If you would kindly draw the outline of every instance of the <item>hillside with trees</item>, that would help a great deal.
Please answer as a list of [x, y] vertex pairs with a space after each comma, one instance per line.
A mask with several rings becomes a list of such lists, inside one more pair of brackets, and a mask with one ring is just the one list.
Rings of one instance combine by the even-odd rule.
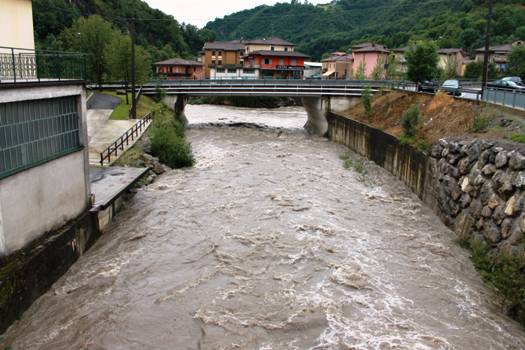
[[138, 75], [139, 79], [147, 79], [151, 72], [151, 62], [158, 61], [174, 57], [195, 58], [205, 41], [213, 40], [215, 36], [213, 32], [207, 29], [199, 29], [192, 25], [179, 23], [173, 17], [150, 7], [142, 0], [33, 0], [33, 11], [36, 43], [38, 48], [50, 50], [77, 51], [87, 53], [87, 74], [90, 81], [114, 80], [128, 80], [129, 76], [130, 28], [131, 18], [136, 18], [135, 25], [137, 35]]
[[[294, 0], [290, 3], [280, 3], [273, 6], [261, 6], [248, 10], [242, 11], [208, 23], [206, 27], [215, 32], [220, 39], [265, 37], [277, 35], [296, 43], [298, 49], [318, 59], [326, 52], [349, 49], [351, 45], [366, 41], [373, 41], [393, 48], [405, 46], [410, 40], [434, 40], [439, 47], [461, 47], [469, 53], [482, 46], [485, 29], [486, 0], [336, 0], [324, 5], [313, 5], [305, 1]], [[525, 0], [494, 0], [494, 18], [491, 36], [493, 44], [501, 44], [525, 38]]]

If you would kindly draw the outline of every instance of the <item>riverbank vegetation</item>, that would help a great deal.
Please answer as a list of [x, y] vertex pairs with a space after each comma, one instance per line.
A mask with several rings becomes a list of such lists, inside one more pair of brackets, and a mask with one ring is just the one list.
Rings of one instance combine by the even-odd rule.
[[[114, 109], [109, 119], [116, 120], [128, 120], [131, 107], [131, 93], [125, 94], [121, 94], [114, 91], [105, 91], [102, 93], [109, 95], [117, 97], [121, 100], [120, 104]], [[156, 102], [151, 98], [147, 96], [141, 96], [138, 101], [137, 106], [137, 118], [141, 118], [151, 111], [153, 111], [156, 107]]]

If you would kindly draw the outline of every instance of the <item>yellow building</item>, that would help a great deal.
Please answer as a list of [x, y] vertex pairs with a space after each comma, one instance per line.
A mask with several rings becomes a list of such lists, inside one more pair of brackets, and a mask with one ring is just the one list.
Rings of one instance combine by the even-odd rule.
[[32, 0], [0, 0], [0, 46], [5, 47], [9, 47], [29, 49], [34, 49], [35, 47], [33, 27]]
[[276, 37], [272, 37], [270, 38], [243, 40], [239, 42], [245, 45], [245, 53], [248, 54], [252, 52], [259, 51], [279, 51], [294, 52], [294, 44], [283, 39]]

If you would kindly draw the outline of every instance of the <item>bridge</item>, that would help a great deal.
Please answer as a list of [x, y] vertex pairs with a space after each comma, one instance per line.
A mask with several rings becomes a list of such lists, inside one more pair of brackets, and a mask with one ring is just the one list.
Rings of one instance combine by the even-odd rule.
[[[161, 90], [165, 95], [164, 100], [168, 105], [173, 106], [177, 117], [186, 124], [188, 122], [183, 112], [189, 96], [268, 96], [301, 98], [302, 104], [306, 110], [308, 118], [305, 128], [309, 133], [317, 135], [325, 135], [328, 129], [326, 116], [329, 111], [336, 112], [348, 109], [358, 103], [366, 89], [370, 94], [374, 94], [384, 89], [401, 88], [411, 85], [396, 81], [363, 81], [341, 80], [180, 80], [176, 81], [158, 81], [145, 84], [140, 87], [142, 95], [158, 95]], [[122, 84], [105, 84], [101, 88], [122, 88]]]

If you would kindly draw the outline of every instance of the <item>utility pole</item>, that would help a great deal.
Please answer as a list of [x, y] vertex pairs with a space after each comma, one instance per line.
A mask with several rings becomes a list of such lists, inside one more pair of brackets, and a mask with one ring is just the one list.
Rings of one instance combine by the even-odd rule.
[[488, 4], [488, 12], [486, 28], [485, 39], [484, 63], [483, 69], [482, 84], [482, 93], [484, 94], [485, 90], [487, 86], [488, 79], [489, 65], [489, 61], [490, 39], [490, 29], [493, 12], [493, 0], [487, 0]]
[[131, 119], [136, 119], [136, 73], [135, 50], [135, 42], [136, 38], [135, 25], [135, 18], [132, 18], [130, 23], [131, 45], [131, 74], [132, 104], [130, 114]]

